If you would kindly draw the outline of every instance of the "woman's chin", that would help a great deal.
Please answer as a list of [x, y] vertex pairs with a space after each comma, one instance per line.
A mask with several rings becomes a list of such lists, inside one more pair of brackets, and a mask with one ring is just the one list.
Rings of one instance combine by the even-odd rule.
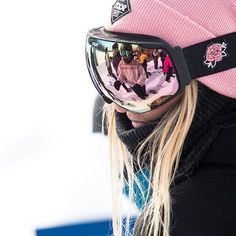
[[133, 122], [132, 120], [132, 125], [134, 128], [138, 128], [145, 125], [145, 123], [137, 122]]

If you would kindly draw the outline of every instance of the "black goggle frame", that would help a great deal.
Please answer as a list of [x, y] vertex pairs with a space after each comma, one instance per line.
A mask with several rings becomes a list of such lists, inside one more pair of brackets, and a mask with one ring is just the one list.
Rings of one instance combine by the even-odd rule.
[[[189, 83], [193, 79], [220, 72], [236, 67], [236, 33], [232, 33], [208, 40], [182, 49], [179, 47], [172, 47], [166, 42], [158, 37], [146, 35], [137, 34], [115, 33], [106, 31], [104, 27], [93, 29], [88, 32], [87, 36], [86, 55], [87, 67], [94, 85], [99, 93], [103, 98], [105, 102], [110, 103], [114, 102], [121, 106], [122, 106], [122, 102], [114, 98], [111, 99], [106, 96], [98, 85], [98, 79], [101, 83], [99, 72], [98, 74], [93, 58], [94, 54], [91, 45], [95, 40], [102, 40], [115, 43], [124, 43], [140, 45], [141, 47], [151, 49], [156, 49], [156, 48], [164, 50], [169, 54], [174, 65], [176, 77], [179, 86], [178, 90], [175, 94], [158, 105], [155, 108], [167, 102], [180, 94]], [[211, 64], [206, 64], [206, 53], [209, 47], [214, 44], [227, 45], [227, 53], [225, 50], [225, 57], [212, 68]], [[141, 111], [129, 109], [131, 111], [137, 113], [143, 113], [150, 110]], [[106, 86], [101, 84], [102, 88]], [[128, 110], [127, 106], [123, 107]]]

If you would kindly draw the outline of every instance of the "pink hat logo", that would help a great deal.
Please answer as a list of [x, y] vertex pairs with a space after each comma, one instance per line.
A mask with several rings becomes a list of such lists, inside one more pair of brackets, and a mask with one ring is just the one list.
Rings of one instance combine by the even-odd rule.
[[208, 66], [209, 69], [209, 67], [214, 68], [218, 62], [222, 61], [223, 58], [227, 56], [226, 49], [227, 49], [227, 45], [224, 41], [222, 44], [218, 43], [213, 44], [207, 47], [205, 59], [204, 64]]
[[111, 22], [112, 24], [116, 21], [130, 12], [131, 10], [130, 0], [116, 0], [116, 1], [112, 7], [111, 18]]

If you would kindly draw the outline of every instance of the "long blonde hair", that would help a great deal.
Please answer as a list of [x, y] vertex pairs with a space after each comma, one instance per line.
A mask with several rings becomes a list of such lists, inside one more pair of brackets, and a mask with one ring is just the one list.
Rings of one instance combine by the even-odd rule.
[[[113, 205], [113, 230], [114, 236], [130, 235], [129, 228], [130, 215], [126, 216], [125, 233], [122, 233], [123, 227], [122, 191], [126, 183], [129, 187], [129, 198], [134, 201], [134, 196], [133, 185], [136, 184], [139, 188], [143, 196], [145, 195], [133, 169], [133, 158], [136, 158], [138, 164], [141, 170], [140, 162], [142, 161], [143, 155], [148, 155], [151, 160], [150, 169], [149, 187], [148, 191], [151, 197], [146, 202], [142, 212], [142, 220], [141, 224], [137, 226], [139, 231], [138, 235], [147, 236], [169, 236], [171, 209], [171, 205], [170, 186], [174, 179], [179, 162], [184, 142], [194, 116], [196, 106], [198, 86], [196, 81], [192, 81], [186, 88], [180, 102], [172, 109], [165, 114], [158, 125], [149, 137], [141, 144], [137, 153], [136, 157], [129, 155], [124, 145], [117, 137], [114, 110], [110, 109], [106, 110], [106, 115], [108, 118], [108, 133], [110, 140], [110, 150], [112, 177]], [[127, 172], [126, 179], [124, 176], [124, 168]], [[147, 150], [145, 154], [143, 150]]]

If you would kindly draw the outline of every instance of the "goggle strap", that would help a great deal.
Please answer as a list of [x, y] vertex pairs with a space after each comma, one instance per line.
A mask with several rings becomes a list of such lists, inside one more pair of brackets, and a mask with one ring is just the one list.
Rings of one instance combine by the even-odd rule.
[[192, 79], [194, 79], [216, 73], [231, 69], [236, 67], [236, 32], [228, 34], [216, 38], [187, 47], [182, 49], [191, 75]]

